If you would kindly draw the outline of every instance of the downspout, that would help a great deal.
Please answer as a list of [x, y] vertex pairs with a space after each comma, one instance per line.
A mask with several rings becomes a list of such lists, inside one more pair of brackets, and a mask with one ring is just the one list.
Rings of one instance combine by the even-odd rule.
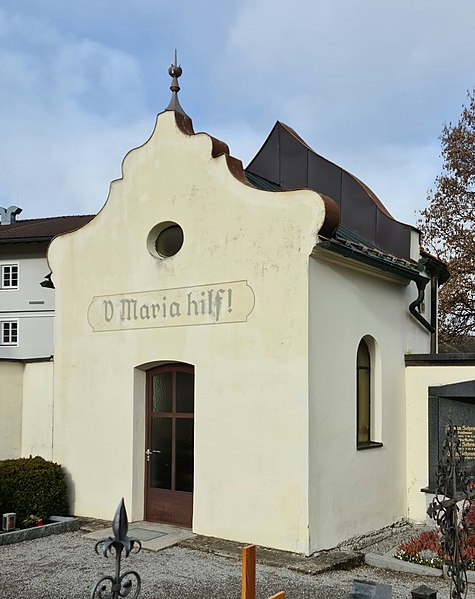
[[430, 293], [431, 309], [431, 324], [433, 327], [434, 331], [431, 335], [431, 354], [438, 354], [438, 293], [439, 287], [445, 283], [450, 278], [450, 274], [448, 270], [447, 265], [440, 260], [422, 251], [423, 257], [419, 260], [419, 264], [429, 272], [431, 276], [431, 289]]
[[438, 311], [438, 276], [432, 276], [431, 281], [431, 323], [435, 330], [431, 335], [431, 353], [434, 354], [438, 353], [438, 337], [437, 333]]
[[[436, 328], [424, 318], [418, 309], [424, 300], [425, 292], [425, 288], [430, 279], [419, 280], [415, 281], [417, 286], [418, 292], [418, 296], [409, 306], [409, 311], [416, 320], [433, 335], [435, 334]], [[432, 345], [432, 338], [431, 340], [431, 347]]]

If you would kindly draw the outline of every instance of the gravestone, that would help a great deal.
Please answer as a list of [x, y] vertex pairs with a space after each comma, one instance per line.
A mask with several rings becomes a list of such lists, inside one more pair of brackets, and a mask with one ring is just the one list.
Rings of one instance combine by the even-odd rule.
[[457, 427], [460, 440], [460, 449], [465, 461], [465, 469], [468, 476], [475, 481], [475, 380], [437, 387], [429, 387], [429, 420], [429, 491], [434, 492], [437, 485], [436, 473], [439, 461], [442, 455], [442, 450], [447, 426], [451, 423]]
[[392, 599], [392, 585], [377, 583], [376, 582], [367, 580], [354, 580], [352, 590], [349, 596], [349, 599]]

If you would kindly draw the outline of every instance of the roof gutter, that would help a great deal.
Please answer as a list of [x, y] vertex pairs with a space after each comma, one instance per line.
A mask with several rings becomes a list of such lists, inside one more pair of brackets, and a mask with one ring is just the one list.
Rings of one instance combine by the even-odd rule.
[[409, 313], [427, 330], [433, 334], [436, 330], [434, 326], [424, 318], [418, 309], [421, 305], [424, 299], [426, 285], [431, 281], [426, 277], [414, 270], [401, 264], [389, 262], [384, 258], [369, 254], [357, 249], [346, 246], [330, 239], [325, 239], [320, 241], [317, 245], [323, 249], [330, 251], [344, 257], [377, 269], [382, 271], [387, 272], [416, 283], [418, 291], [418, 296], [409, 306]]
[[375, 256], [357, 249], [346, 246], [336, 241], [328, 239], [323, 239], [317, 245], [323, 249], [327, 250], [358, 262], [398, 276], [402, 278], [427, 284], [430, 279], [424, 276], [417, 271], [396, 262], [392, 263], [381, 257]]
[[28, 243], [47, 242], [51, 241], [52, 237], [51, 235], [40, 237], [42, 236], [33, 237], [20, 237], [10, 238], [6, 237], [0, 239], [0, 244], [5, 244]]

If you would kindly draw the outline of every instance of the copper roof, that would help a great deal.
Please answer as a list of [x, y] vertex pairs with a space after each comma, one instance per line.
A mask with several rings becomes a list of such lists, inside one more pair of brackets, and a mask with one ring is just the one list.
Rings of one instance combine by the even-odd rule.
[[256, 177], [278, 186], [281, 190], [300, 189], [311, 189], [333, 200], [339, 210], [339, 223], [363, 239], [366, 245], [378, 247], [382, 252], [408, 260], [411, 255], [411, 231], [415, 228], [395, 220], [377, 197], [368, 187], [352, 174], [318, 154], [298, 135], [290, 127], [278, 121], [266, 140], [246, 169], [246, 174]]
[[33, 241], [48, 241], [58, 235], [76, 230], [91, 221], [94, 215], [77, 215], [73, 216], [66, 216], [19, 220], [13, 223], [6, 225], [0, 225], [0, 243], [13, 243]]

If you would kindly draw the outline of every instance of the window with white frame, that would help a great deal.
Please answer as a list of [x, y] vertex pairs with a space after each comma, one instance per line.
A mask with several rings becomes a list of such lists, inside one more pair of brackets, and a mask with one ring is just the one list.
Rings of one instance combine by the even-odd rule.
[[0, 321], [0, 345], [18, 346], [18, 321], [12, 321]]
[[380, 362], [375, 339], [368, 335], [360, 340], [357, 351], [356, 362], [356, 400], [357, 428], [356, 433], [357, 449], [366, 449], [382, 446], [381, 440], [381, 395], [379, 370], [380, 372]]
[[2, 264], [1, 267], [1, 289], [18, 289], [19, 279], [19, 268], [18, 264]]

